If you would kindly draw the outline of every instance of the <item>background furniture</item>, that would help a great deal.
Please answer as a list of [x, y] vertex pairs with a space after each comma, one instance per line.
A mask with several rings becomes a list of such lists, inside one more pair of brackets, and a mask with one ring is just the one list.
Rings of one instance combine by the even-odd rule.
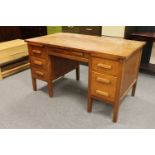
[[26, 44], [23, 40], [17, 39], [15, 40], [9, 41], [1, 43], [0, 44], [0, 79], [3, 79], [5, 77], [13, 74], [23, 70], [29, 68], [28, 54], [28, 50]]
[[15, 39], [26, 39], [41, 36], [54, 33], [61, 32], [66, 32], [84, 34], [100, 36], [104, 35], [114, 37], [130, 38], [131, 33], [134, 32], [136, 27], [132, 26], [46, 26], [48, 27], [44, 26], [0, 26], [0, 42], [5, 41], [7, 41]]
[[143, 50], [141, 62], [141, 66], [140, 67], [142, 71], [146, 72], [153, 73], [155, 74], [155, 64], [151, 64], [150, 61], [151, 54], [152, 50], [153, 43], [155, 40], [155, 32], [136, 32], [138, 33], [133, 33], [131, 34], [131, 38], [134, 40], [142, 41], [146, 41], [146, 45], [145, 45]]
[[22, 39], [24, 39], [36, 37], [40, 36], [47, 35], [47, 27], [45, 26], [20, 26], [19, 29], [20, 27], [21, 35]]
[[71, 70], [76, 68], [79, 73], [78, 62], [87, 62], [89, 67], [88, 97], [88, 112], [92, 112], [92, 100], [95, 99], [111, 104], [113, 107], [113, 121], [116, 122], [120, 103], [132, 87], [132, 96], [136, 95], [135, 94], [136, 86], [137, 81], [142, 48], [145, 44], [142, 42], [138, 42], [127, 40], [119, 40], [118, 38], [96, 37], [85, 35], [66, 33], [60, 33], [44, 37], [28, 39], [26, 40], [28, 44], [31, 67], [33, 89], [36, 90], [36, 79], [45, 80], [48, 84], [48, 88], [49, 96], [53, 96], [53, 81]]
[[[153, 26], [47, 26], [49, 27], [43, 26], [0, 26], [0, 42], [5, 41], [7, 41], [15, 39], [24, 39], [36, 37], [59, 32], [67, 32], [92, 35], [100, 36], [104, 35], [112, 37], [121, 37], [127, 39], [133, 39], [138, 40], [137, 35], [132, 35], [133, 33], [150, 32], [155, 32], [155, 27]], [[143, 50], [143, 52], [141, 64], [141, 70], [150, 73], [154, 73], [154, 64], [151, 64], [148, 62], [150, 59], [152, 47], [153, 42], [152, 42], [149, 37], [149, 40], [143, 37], [143, 39], [142, 40], [142, 36], [140, 40], [148, 41]]]
[[126, 26], [125, 29], [125, 36], [123, 36], [127, 39], [143, 41], [146, 41], [146, 43], [143, 49], [143, 52], [141, 62], [140, 69], [142, 72], [154, 74], [155, 72], [155, 64], [151, 64], [150, 61], [151, 54], [152, 52], [152, 48], [154, 40], [155, 26]]
[[26, 44], [22, 39], [30, 38], [45, 35], [47, 35], [47, 30], [46, 26], [0, 26], [0, 68], [0, 79], [2, 79], [5, 77], [13, 74], [23, 70], [29, 68], [28, 54], [28, 50]]
[[24, 39], [40, 36], [47, 35], [47, 27], [45, 26], [0, 26], [0, 42], [13, 40], [16, 39]]
[[0, 42], [7, 41], [15, 39], [20, 39], [21, 38], [21, 34], [20, 30], [18, 26], [0, 26]]
[[62, 32], [74, 33], [83, 34], [90, 35], [101, 36], [101, 32], [102, 28], [101, 26], [62, 26]]
[[101, 31], [102, 27], [100, 26], [47, 26], [49, 27], [43, 26], [0, 26], [0, 42], [5, 41], [7, 41], [15, 39], [26, 39], [41, 36], [54, 33], [61, 32], [67, 32], [83, 34], [94, 35], [101, 36]]

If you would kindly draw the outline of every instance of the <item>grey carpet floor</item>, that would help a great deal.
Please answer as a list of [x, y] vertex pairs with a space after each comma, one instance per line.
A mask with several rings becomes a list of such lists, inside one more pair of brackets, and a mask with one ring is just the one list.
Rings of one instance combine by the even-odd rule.
[[87, 113], [87, 88], [88, 68], [85, 66], [81, 66], [81, 79], [78, 83], [75, 79], [75, 71], [68, 73], [65, 77], [58, 80], [54, 83], [54, 98], [48, 98], [46, 83], [42, 81], [38, 81], [38, 91], [34, 92], [32, 89], [31, 81], [30, 70], [27, 70], [14, 75], [4, 79], [0, 81], [0, 128], [14, 128], [47, 129], [74, 128], [72, 129], [82, 128], [86, 129], [91, 128], [95, 129], [110, 128], [155, 128], [155, 76], [140, 73], [138, 83], [137, 89], [135, 97], [131, 97], [130, 94], [125, 98], [120, 107], [118, 123], [112, 123], [112, 106], [98, 101], [93, 101], [93, 109], [92, 113]]

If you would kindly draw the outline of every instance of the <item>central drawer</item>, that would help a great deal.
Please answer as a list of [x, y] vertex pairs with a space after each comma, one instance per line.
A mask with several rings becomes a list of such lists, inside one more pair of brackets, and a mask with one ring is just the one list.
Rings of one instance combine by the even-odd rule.
[[52, 49], [51, 50], [51, 51], [61, 54], [70, 55], [83, 57], [85, 55], [81, 52], [75, 51], [69, 49], [69, 50], [60, 49], [54, 48]]
[[108, 75], [102, 74], [92, 71], [91, 84], [92, 84], [91, 89], [91, 94], [94, 96], [105, 99], [109, 101], [114, 101], [115, 99], [116, 90], [117, 84], [117, 77], [112, 76]]

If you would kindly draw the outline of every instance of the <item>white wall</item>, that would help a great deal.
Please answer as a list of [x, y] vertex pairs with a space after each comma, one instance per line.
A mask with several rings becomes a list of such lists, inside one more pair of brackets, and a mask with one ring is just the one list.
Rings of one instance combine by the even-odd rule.
[[126, 26], [102, 26], [102, 35], [109, 36], [118, 37], [122, 37], [123, 38], [124, 37], [125, 27]]

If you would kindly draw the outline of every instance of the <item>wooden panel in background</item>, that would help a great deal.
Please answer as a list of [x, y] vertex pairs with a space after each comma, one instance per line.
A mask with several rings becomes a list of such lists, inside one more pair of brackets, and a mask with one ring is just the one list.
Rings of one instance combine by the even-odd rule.
[[0, 44], [0, 79], [4, 78], [5, 77], [15, 73], [23, 70], [29, 68], [28, 53], [27, 45], [26, 44], [23, 40], [19, 39], [17, 39], [15, 40], [9, 41], [1, 43]]
[[97, 36], [101, 36], [101, 32], [102, 28], [101, 26], [62, 26], [62, 32], [75, 33], [81, 34], [92, 35]]
[[45, 26], [0, 26], [0, 42], [13, 40], [16, 39], [24, 39], [36, 37], [40, 36], [47, 35], [47, 27]]
[[22, 38], [21, 33], [19, 26], [0, 26], [0, 42], [7, 41], [15, 39], [18, 39]]
[[40, 36], [47, 35], [47, 27], [45, 26], [21, 26], [20, 29], [21, 29], [21, 33], [22, 39], [24, 39], [36, 37]]
[[80, 26], [79, 30], [80, 28], [80, 34], [92, 35], [97, 36], [101, 36], [102, 27], [100, 26]]

